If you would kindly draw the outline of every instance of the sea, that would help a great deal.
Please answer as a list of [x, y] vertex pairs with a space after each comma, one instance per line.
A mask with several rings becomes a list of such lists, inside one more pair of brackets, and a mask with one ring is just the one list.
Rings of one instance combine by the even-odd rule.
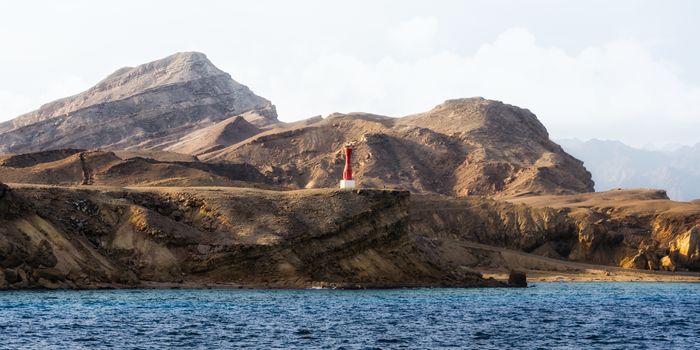
[[247, 348], [272, 349], [546, 349], [700, 349], [700, 284], [684, 283], [606, 283], [557, 282], [551, 283], [531, 283], [528, 288], [454, 289], [322, 290], [173, 289], [161, 290], [148, 289], [76, 291], [0, 291], [0, 349], [232, 349]]

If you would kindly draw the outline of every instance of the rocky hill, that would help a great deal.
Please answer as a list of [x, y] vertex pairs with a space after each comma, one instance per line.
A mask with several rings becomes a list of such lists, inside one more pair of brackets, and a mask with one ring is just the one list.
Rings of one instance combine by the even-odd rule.
[[264, 116], [267, 125], [277, 123], [274, 106], [267, 100], [256, 95], [245, 86], [233, 80], [230, 75], [218, 69], [202, 53], [186, 52], [135, 67], [126, 67], [118, 70], [85, 92], [46, 104], [39, 109], [7, 122], [0, 124], [0, 153], [19, 153], [67, 148], [95, 149], [161, 149], [178, 142], [181, 137], [201, 128], [209, 126], [248, 111], [260, 111], [257, 116]]
[[593, 191], [591, 176], [579, 161], [569, 155], [549, 139], [546, 129], [529, 111], [495, 101], [478, 98], [447, 101], [428, 112], [402, 118], [394, 118], [364, 113], [334, 114], [322, 120], [299, 127], [290, 127], [260, 134], [222, 149], [199, 155], [200, 159], [212, 162], [232, 162], [253, 164], [264, 173], [282, 183], [301, 188], [334, 187], [341, 176], [343, 156], [340, 150], [344, 144], [353, 144], [357, 178], [363, 187], [401, 188], [419, 192], [433, 192], [454, 195], [478, 194], [504, 196], [531, 193], [571, 193]]
[[[594, 190], [591, 177], [582, 164], [551, 141], [545, 128], [530, 111], [496, 101], [477, 98], [450, 100], [425, 113], [399, 118], [391, 118], [367, 113], [333, 114], [325, 118], [316, 117], [295, 123], [279, 123], [274, 106], [217, 68], [202, 53], [180, 53], [133, 68], [120, 69], [92, 88], [80, 94], [47, 104], [37, 110], [0, 125], [0, 153], [20, 155], [32, 152], [66, 149], [124, 151], [141, 152], [143, 158], [157, 158], [146, 153], [195, 155], [198, 161], [221, 164], [249, 164], [272, 183], [283, 187], [300, 188], [336, 187], [342, 169], [342, 145], [353, 144], [355, 148], [355, 168], [358, 181], [362, 187], [391, 188], [456, 195], [475, 194], [497, 196], [574, 193]], [[0, 170], [0, 181], [34, 183], [46, 178], [26, 175], [5, 167]], [[167, 166], [159, 177], [174, 178]], [[121, 183], [142, 183], [125, 177]], [[41, 165], [45, 167], [62, 166], [57, 163]], [[136, 175], [122, 172], [123, 177]]]

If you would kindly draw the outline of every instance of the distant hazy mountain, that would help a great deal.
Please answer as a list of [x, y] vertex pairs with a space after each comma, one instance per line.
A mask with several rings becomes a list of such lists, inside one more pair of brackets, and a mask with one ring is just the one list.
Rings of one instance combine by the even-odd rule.
[[602, 140], [595, 139], [583, 142], [579, 140], [565, 139], [557, 141], [568, 153], [583, 161], [587, 169], [592, 173], [596, 190], [601, 191], [619, 187], [628, 188], [659, 188], [667, 190], [669, 196], [673, 199], [686, 201], [700, 198], [700, 143], [690, 147], [682, 147], [673, 151], [657, 151], [635, 148], [618, 141]]

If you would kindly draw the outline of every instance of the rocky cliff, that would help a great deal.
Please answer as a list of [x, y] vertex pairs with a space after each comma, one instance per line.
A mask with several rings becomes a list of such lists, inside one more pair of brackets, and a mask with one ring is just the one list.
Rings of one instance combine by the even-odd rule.
[[[347, 287], [452, 286], [504, 286], [503, 282], [482, 278], [482, 271], [524, 269], [529, 271], [561, 268], [566, 260], [637, 269], [698, 271], [700, 205], [670, 202], [651, 191], [584, 195], [557, 200], [545, 199], [553, 205], [543, 206], [538, 198], [520, 198], [514, 203], [473, 196], [458, 199], [436, 195], [412, 195], [405, 191], [367, 190], [351, 191], [329, 190], [274, 191], [225, 187], [190, 188], [52, 187], [26, 186], [0, 187], [0, 288], [87, 288], [149, 286]], [[536, 256], [551, 258], [537, 261]], [[614, 199], [620, 206], [609, 205]]]
[[230, 75], [218, 69], [202, 53], [186, 52], [135, 67], [127, 67], [120, 69], [83, 93], [49, 103], [34, 111], [7, 122], [0, 124], [0, 153], [16, 153], [64, 148], [160, 149], [177, 142], [183, 136], [241, 113], [257, 110], [271, 123], [276, 123], [276, 114], [270, 102], [254, 94], [245, 86], [233, 80]]
[[597, 264], [618, 265], [626, 268], [675, 271], [678, 269], [700, 271], [700, 207], [699, 203], [677, 202], [669, 200], [665, 192], [657, 190], [612, 190], [612, 191], [564, 196], [545, 196], [511, 199], [515, 203], [524, 204], [530, 207], [565, 212], [570, 226], [569, 244], [562, 241], [550, 247], [548, 243], [537, 248], [542, 252], [557, 252], [554, 257], [564, 257], [571, 260], [591, 262]]
[[179, 188], [143, 191], [118, 189], [86, 190], [22, 187], [6, 192], [0, 201], [3, 211], [0, 228], [0, 288], [89, 288], [143, 286], [155, 283], [167, 283], [186, 286], [220, 285], [270, 287], [300, 287], [327, 286], [353, 288], [363, 287], [430, 286], [504, 286], [502, 282], [484, 279], [476, 272], [443, 266], [418, 243], [408, 229], [409, 192], [371, 190], [349, 191], [326, 190], [282, 192], [245, 189], [204, 189], [190, 190]]

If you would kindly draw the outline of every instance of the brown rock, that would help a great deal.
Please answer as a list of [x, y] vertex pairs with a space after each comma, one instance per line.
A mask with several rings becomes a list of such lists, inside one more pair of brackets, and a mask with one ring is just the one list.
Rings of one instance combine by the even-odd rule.
[[677, 268], [670, 256], [665, 256], [660, 259], [661, 268], [663, 269], [663, 270], [676, 272]]
[[12, 269], [5, 269], [4, 272], [4, 276], [5, 282], [6, 280], [8, 284], [12, 284], [23, 281], [22, 280], [22, 278], [20, 274], [16, 271]]
[[645, 269], [648, 267], [648, 263], [647, 259], [645, 255], [640, 253], [638, 253], [632, 256], [624, 258], [620, 263], [621, 267], [629, 269]]
[[57, 259], [53, 252], [53, 249], [50, 243], [46, 240], [42, 240], [36, 247], [33, 255], [30, 260], [34, 267], [54, 267], [57, 263]]
[[677, 259], [680, 264], [693, 268], [700, 268], [700, 225], [694, 227], [683, 234], [670, 244], [670, 251]]
[[509, 276], [508, 285], [512, 287], [527, 287], [527, 278], [525, 273], [520, 271], [511, 270]]
[[65, 274], [60, 271], [56, 269], [52, 268], [45, 268], [41, 269], [35, 270], [34, 274], [36, 278], [41, 278], [53, 283], [60, 282], [64, 282], [66, 279]]

